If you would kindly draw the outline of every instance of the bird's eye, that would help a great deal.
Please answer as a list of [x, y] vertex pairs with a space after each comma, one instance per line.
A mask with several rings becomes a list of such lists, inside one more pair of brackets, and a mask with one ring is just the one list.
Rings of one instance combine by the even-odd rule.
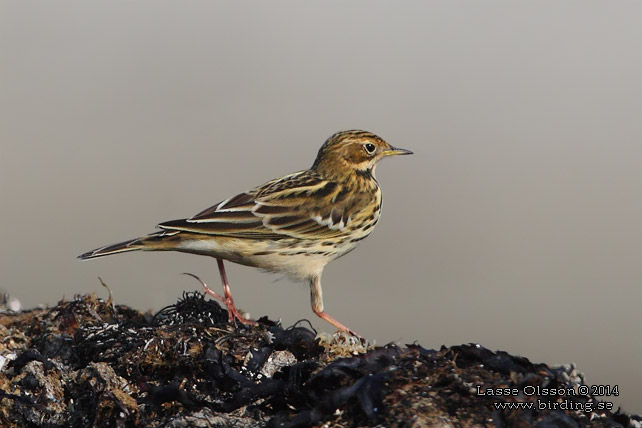
[[370, 143], [368, 143], [363, 146], [368, 154], [372, 154], [374, 153], [376, 148], [374, 144]]

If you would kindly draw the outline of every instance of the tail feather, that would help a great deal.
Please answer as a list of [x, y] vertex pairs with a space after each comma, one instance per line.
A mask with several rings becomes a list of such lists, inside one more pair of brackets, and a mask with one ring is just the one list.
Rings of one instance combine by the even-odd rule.
[[77, 257], [82, 260], [100, 257], [120, 253], [140, 250], [144, 248], [144, 244], [142, 238], [138, 238], [130, 240], [98, 248], [88, 252], [82, 254]]
[[150, 250], [155, 251], [175, 249], [176, 245], [181, 241], [181, 232], [177, 231], [167, 231], [163, 230], [149, 235], [110, 245], [98, 248], [80, 255], [78, 258], [82, 260], [100, 257], [114, 254], [142, 250]]

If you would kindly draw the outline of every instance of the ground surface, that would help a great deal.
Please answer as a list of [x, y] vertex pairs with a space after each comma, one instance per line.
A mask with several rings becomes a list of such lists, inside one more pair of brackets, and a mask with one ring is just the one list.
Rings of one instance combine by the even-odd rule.
[[[571, 366], [553, 368], [502, 352], [493, 352], [474, 344], [436, 350], [425, 349], [418, 345], [367, 347], [347, 336], [321, 337], [302, 325], [285, 329], [264, 318], [255, 326], [234, 328], [227, 323], [227, 312], [198, 294], [187, 294], [176, 304], [152, 316], [87, 295], [59, 303], [56, 307], [15, 313], [5, 308], [0, 313], [0, 427], [417, 427], [642, 427], [641, 418], [616, 410], [598, 410], [609, 398], [583, 394], [583, 377]], [[497, 403], [510, 403], [534, 409], [497, 409]]]

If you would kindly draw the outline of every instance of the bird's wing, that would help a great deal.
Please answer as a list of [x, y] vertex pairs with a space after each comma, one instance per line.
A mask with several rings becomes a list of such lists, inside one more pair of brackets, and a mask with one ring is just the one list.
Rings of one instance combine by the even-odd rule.
[[303, 239], [321, 239], [342, 236], [352, 220], [354, 214], [364, 209], [369, 202], [368, 195], [354, 192], [338, 183], [325, 179], [310, 171], [302, 171], [269, 182], [253, 190], [239, 194], [215, 205], [188, 219], [171, 221], [159, 225], [162, 229], [240, 238], [269, 239], [298, 238]]

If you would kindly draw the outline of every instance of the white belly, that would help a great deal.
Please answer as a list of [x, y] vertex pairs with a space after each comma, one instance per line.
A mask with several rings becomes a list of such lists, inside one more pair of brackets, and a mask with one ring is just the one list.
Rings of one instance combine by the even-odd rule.
[[297, 280], [305, 280], [320, 275], [326, 264], [354, 249], [358, 244], [347, 242], [338, 246], [324, 246], [322, 242], [305, 241], [284, 239], [276, 241], [262, 241], [232, 238], [202, 240], [192, 239], [182, 241], [175, 250], [185, 252], [212, 256], [245, 265], [285, 274]]

